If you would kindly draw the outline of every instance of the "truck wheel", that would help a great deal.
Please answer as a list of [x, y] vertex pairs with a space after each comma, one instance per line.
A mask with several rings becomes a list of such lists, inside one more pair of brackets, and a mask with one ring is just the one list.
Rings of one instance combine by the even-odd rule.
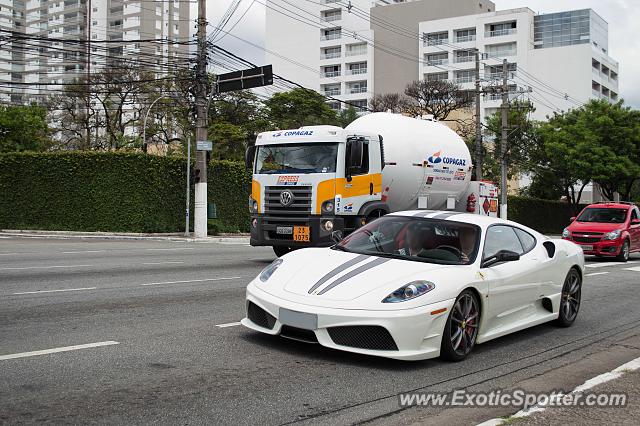
[[283, 246], [272, 246], [273, 250], [276, 255], [276, 256], [280, 257], [292, 251], [293, 250], [291, 247]]

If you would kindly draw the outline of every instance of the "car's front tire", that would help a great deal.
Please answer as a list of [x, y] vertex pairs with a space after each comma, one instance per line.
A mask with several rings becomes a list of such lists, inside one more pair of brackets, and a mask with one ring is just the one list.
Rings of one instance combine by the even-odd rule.
[[476, 295], [473, 291], [467, 289], [457, 297], [445, 324], [441, 345], [440, 355], [443, 359], [456, 362], [465, 359], [474, 347], [477, 338], [480, 319], [480, 308], [479, 301]]
[[579, 272], [574, 268], [572, 268], [567, 275], [563, 287], [560, 301], [559, 314], [557, 321], [557, 324], [562, 327], [568, 327], [572, 325], [576, 318], [580, 307], [581, 299], [581, 292], [582, 278]]
[[630, 251], [630, 247], [629, 240], [625, 240], [619, 254], [615, 259], [621, 262], [627, 262], [629, 258]]

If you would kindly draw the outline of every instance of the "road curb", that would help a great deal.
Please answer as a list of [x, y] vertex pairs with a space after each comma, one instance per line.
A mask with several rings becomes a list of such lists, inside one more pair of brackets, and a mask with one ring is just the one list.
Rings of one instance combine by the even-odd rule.
[[0, 230], [0, 236], [27, 238], [68, 239], [76, 238], [79, 239], [96, 239], [119, 240], [142, 240], [165, 241], [208, 243], [226, 243], [249, 244], [249, 236], [245, 234], [225, 234], [217, 236], [210, 236], [203, 238], [198, 238], [186, 237], [182, 234], [176, 233], [161, 233], [157, 234], [137, 233], [86, 232], [68, 231], [43, 231], [21, 230], [6, 230]]

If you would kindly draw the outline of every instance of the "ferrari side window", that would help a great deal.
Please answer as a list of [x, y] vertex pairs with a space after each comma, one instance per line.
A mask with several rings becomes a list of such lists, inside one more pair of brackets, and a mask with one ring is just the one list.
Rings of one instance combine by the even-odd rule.
[[522, 255], [524, 251], [521, 243], [513, 228], [509, 226], [498, 225], [489, 227], [486, 236], [483, 254], [483, 259], [489, 258], [495, 255], [499, 250], [506, 250], [515, 252]]
[[525, 253], [527, 253], [535, 247], [536, 243], [536, 239], [529, 233], [518, 228], [514, 228], [516, 233], [519, 238]]

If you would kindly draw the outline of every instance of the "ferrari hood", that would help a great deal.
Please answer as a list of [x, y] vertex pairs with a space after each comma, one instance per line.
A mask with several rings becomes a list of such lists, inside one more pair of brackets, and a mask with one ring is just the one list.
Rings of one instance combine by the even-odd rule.
[[261, 289], [273, 295], [288, 300], [311, 305], [319, 306], [352, 308], [356, 306], [379, 305], [382, 299], [392, 292], [404, 285], [416, 280], [434, 281], [434, 277], [438, 276], [438, 281], [442, 281], [442, 277], [453, 273], [452, 268], [461, 268], [460, 266], [442, 265], [358, 254], [323, 248], [313, 248], [293, 252], [283, 257], [283, 263], [264, 285], [258, 284]]

